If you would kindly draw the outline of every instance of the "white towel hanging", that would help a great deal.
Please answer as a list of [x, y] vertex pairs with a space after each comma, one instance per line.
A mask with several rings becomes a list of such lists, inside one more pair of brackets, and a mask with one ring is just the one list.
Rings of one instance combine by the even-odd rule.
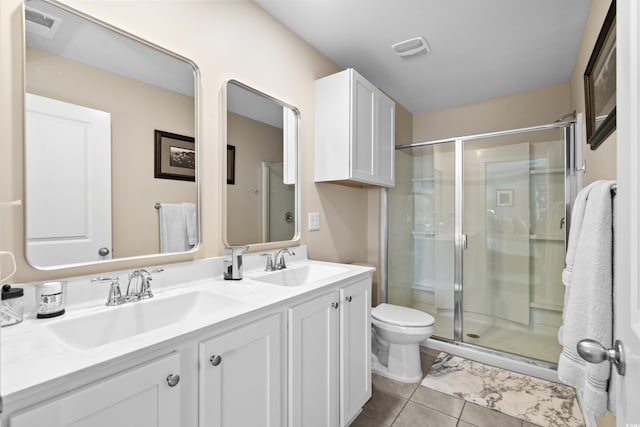
[[182, 203], [161, 203], [159, 211], [160, 221], [160, 253], [182, 252], [190, 249], [188, 245], [186, 218], [184, 206]]
[[577, 344], [580, 340], [589, 338], [598, 341], [607, 347], [611, 347], [613, 332], [613, 207], [611, 189], [614, 181], [598, 181], [585, 188], [578, 194], [571, 219], [571, 227], [563, 280], [565, 287], [565, 303], [562, 328], [559, 332], [559, 340], [563, 347], [558, 364], [558, 376], [561, 381], [576, 388], [580, 396], [583, 408], [597, 416], [602, 415], [607, 408], [608, 394], [608, 383], [611, 367], [609, 363], [593, 364], [587, 363], [577, 353]]

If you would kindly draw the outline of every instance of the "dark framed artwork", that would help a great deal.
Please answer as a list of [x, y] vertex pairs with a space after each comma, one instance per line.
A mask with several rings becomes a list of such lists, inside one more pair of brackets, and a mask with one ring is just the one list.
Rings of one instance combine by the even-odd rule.
[[154, 130], [155, 146], [155, 160], [154, 177], [157, 178], [192, 181], [195, 181], [196, 154], [195, 147], [195, 138], [158, 130]]
[[587, 142], [590, 146], [591, 150], [595, 150], [616, 128], [616, 2], [613, 0], [605, 19], [584, 74], [586, 123], [587, 133]]
[[235, 185], [235, 146], [231, 145], [227, 145], [227, 184]]

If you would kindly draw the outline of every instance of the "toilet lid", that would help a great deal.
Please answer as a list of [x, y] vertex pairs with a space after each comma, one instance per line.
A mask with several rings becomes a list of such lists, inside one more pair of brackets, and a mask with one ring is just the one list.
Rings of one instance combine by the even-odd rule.
[[379, 321], [399, 326], [420, 327], [429, 326], [433, 325], [435, 320], [432, 316], [424, 312], [414, 309], [406, 307], [383, 303], [379, 305], [371, 310], [371, 316]]

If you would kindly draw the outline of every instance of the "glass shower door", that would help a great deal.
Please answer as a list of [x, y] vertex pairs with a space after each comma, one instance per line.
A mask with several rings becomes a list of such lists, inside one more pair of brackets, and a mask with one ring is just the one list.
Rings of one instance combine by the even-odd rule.
[[455, 158], [453, 141], [418, 147], [396, 150], [396, 184], [389, 192], [389, 210], [388, 247], [389, 255], [387, 297], [389, 303], [414, 308], [431, 314], [435, 319], [434, 336], [450, 339], [454, 339], [454, 214]]
[[469, 343], [555, 363], [559, 357], [560, 347], [557, 341], [557, 330], [561, 323], [563, 300], [563, 286], [561, 280], [564, 259], [565, 217], [565, 154], [563, 129], [547, 129], [503, 136], [465, 140], [463, 147], [463, 231], [466, 243], [463, 253], [463, 341]]

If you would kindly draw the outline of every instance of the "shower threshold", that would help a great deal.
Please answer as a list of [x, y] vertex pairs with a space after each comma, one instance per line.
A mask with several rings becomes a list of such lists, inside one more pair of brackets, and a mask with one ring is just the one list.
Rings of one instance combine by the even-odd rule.
[[446, 339], [438, 337], [432, 337], [420, 343], [423, 346], [435, 350], [448, 353], [486, 364], [506, 369], [523, 374], [555, 382], [560, 382], [557, 375], [557, 364], [533, 359], [506, 352], [491, 349], [484, 347], [462, 342], [456, 342]]

